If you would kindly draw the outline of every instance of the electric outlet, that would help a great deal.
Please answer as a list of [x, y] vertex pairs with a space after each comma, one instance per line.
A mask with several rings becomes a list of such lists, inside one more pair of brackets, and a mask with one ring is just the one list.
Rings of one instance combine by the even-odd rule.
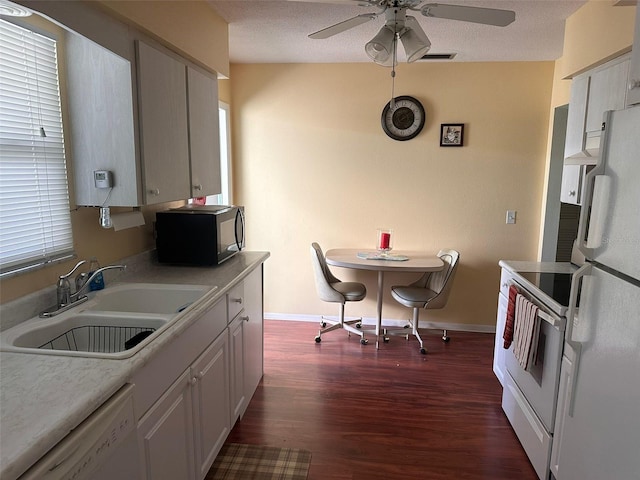
[[516, 222], [516, 216], [517, 212], [514, 210], [508, 210], [506, 214], [506, 224], [515, 224]]

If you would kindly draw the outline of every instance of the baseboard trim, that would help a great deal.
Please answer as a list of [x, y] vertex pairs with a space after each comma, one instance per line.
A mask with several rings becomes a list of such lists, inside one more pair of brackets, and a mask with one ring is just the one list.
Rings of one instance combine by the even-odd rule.
[[[420, 321], [420, 328], [438, 329], [454, 331], [472, 332], [479, 333], [495, 333], [495, 325], [480, 325], [442, 322], [424, 322]], [[281, 320], [290, 321], [319, 322], [322, 315], [298, 314], [270, 313], [264, 313], [264, 320]], [[397, 319], [388, 319], [384, 318], [384, 324], [390, 326], [396, 326], [401, 327], [407, 324], [407, 320]], [[363, 324], [368, 325], [376, 325], [376, 319], [372, 317], [362, 317]], [[346, 317], [346, 320], [358, 318], [356, 317]]]

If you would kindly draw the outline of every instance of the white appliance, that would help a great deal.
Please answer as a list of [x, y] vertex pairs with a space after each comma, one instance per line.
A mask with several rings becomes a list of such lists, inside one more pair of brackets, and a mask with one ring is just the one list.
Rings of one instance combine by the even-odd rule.
[[556, 480], [636, 480], [640, 478], [640, 106], [606, 113], [602, 154], [597, 165], [587, 176], [586, 204], [582, 209], [577, 246], [585, 255], [588, 262], [575, 273], [572, 283], [561, 373], [550, 469]]
[[537, 353], [535, 362], [527, 369], [523, 368], [515, 357], [512, 345], [504, 354], [505, 373], [503, 377], [503, 386], [502, 407], [540, 480], [544, 480], [548, 478], [558, 391], [558, 380], [560, 375], [566, 320], [565, 316], [569, 300], [571, 273], [565, 272], [530, 272], [519, 271], [511, 272], [501, 289], [507, 289], [512, 285], [528, 300], [538, 307], [539, 334], [535, 336], [533, 348]]
[[139, 458], [136, 431], [136, 422], [133, 405], [133, 385], [127, 385], [122, 388], [61, 441], [23, 475], [19, 480], [131, 480], [139, 478]]

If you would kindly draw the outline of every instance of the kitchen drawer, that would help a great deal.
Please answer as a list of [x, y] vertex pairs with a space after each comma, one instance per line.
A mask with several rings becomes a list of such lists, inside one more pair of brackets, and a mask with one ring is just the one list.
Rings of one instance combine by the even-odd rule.
[[245, 299], [244, 296], [244, 282], [242, 282], [229, 291], [227, 295], [228, 315], [228, 322], [230, 323], [244, 308]]
[[548, 479], [551, 452], [552, 436], [546, 429], [524, 397], [509, 373], [504, 374], [505, 381], [502, 400], [502, 407], [538, 476], [542, 480]]

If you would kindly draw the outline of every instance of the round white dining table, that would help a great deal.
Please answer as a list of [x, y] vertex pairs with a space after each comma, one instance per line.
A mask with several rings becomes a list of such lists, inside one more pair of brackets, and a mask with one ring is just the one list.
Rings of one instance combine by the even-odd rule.
[[444, 262], [436, 255], [424, 252], [412, 251], [393, 251], [390, 255], [397, 255], [409, 258], [403, 261], [393, 260], [383, 260], [360, 258], [357, 253], [377, 253], [370, 250], [362, 249], [330, 249], [325, 254], [327, 265], [362, 270], [369, 270], [378, 272], [377, 301], [376, 346], [380, 345], [378, 341], [382, 325], [382, 310], [384, 287], [384, 272], [428, 272], [439, 271], [444, 268]]

